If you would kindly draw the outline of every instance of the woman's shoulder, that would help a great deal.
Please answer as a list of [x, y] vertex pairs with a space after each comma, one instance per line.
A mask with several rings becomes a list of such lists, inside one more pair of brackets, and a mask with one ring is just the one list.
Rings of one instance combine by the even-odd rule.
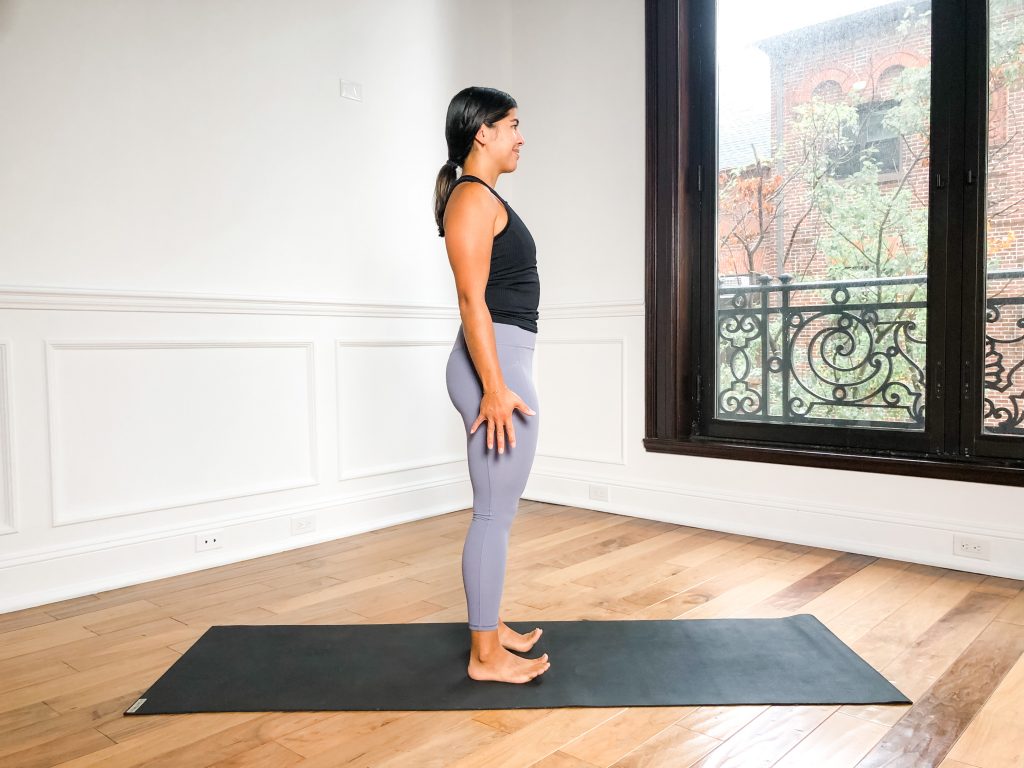
[[491, 189], [483, 181], [470, 177], [463, 176], [458, 179], [449, 194], [448, 205], [468, 205], [473, 208], [482, 208], [487, 211], [502, 205], [502, 201], [493, 194]]
[[451, 190], [445, 208], [444, 221], [448, 222], [453, 214], [460, 219], [474, 220], [486, 217], [490, 220], [496, 222], [501, 215], [503, 206], [501, 201], [496, 198], [484, 183], [468, 183], [471, 179], [467, 179], [467, 183], [459, 183]]

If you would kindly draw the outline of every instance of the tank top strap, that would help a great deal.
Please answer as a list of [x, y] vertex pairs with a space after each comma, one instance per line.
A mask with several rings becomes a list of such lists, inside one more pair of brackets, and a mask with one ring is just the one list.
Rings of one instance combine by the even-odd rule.
[[470, 181], [476, 181], [482, 184], [490, 190], [504, 205], [508, 205], [506, 201], [489, 185], [484, 181], [478, 177], [468, 174], [464, 174], [455, 181], [455, 186], [465, 180]]

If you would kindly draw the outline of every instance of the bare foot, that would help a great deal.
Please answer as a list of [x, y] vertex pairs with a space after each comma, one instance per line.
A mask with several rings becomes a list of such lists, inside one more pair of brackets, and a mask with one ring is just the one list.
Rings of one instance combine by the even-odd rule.
[[499, 620], [499, 642], [504, 648], [521, 652], [526, 652], [531, 650], [543, 632], [541, 628], [536, 628], [529, 633], [524, 635], [513, 630], [502, 621]]
[[550, 667], [547, 653], [535, 659], [525, 659], [514, 654], [500, 647], [484, 660], [472, 654], [468, 667], [468, 675], [475, 680], [487, 680], [514, 683], [525, 683], [542, 674]]

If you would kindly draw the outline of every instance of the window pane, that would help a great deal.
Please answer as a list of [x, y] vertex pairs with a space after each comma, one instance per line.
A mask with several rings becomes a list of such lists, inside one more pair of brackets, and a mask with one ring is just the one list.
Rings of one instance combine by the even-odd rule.
[[988, 146], [985, 203], [987, 277], [986, 281], [985, 358], [983, 428], [986, 433], [1024, 436], [1024, 207], [1021, 202], [1024, 192], [1021, 176], [1024, 165], [1024, 139], [1021, 135], [1024, 124], [1024, 94], [1021, 87], [1024, 64], [1024, 0], [989, 0], [989, 52]]
[[821, 0], [717, 0], [718, 99], [717, 264], [717, 418], [752, 421], [923, 430], [925, 390], [931, 7], [930, 1]]

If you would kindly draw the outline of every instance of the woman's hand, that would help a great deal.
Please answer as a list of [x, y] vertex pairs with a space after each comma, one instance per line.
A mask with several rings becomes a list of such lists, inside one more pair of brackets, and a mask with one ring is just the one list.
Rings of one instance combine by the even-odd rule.
[[505, 445], [505, 432], [508, 432], [510, 447], [515, 447], [515, 434], [513, 422], [513, 412], [517, 408], [529, 415], [537, 415], [515, 392], [506, 387], [495, 393], [485, 393], [481, 399], [480, 412], [476, 420], [470, 428], [470, 434], [474, 433], [477, 428], [483, 421], [487, 421], [487, 447], [489, 451], [493, 446], [494, 431], [497, 431], [499, 453], [503, 453]]

